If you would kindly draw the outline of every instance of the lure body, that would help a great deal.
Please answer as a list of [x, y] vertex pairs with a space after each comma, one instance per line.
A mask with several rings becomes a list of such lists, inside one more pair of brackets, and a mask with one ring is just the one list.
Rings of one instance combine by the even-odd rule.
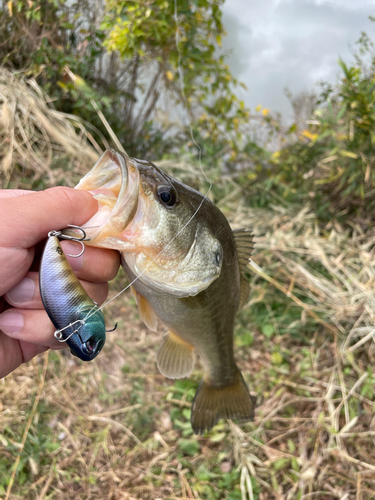
[[106, 337], [104, 316], [100, 310], [94, 310], [98, 307], [85, 291], [72, 269], [63, 251], [58, 238], [53, 235], [49, 235], [42, 257], [40, 269], [40, 291], [43, 304], [49, 317], [57, 330], [54, 336], [60, 340], [56, 334], [60, 332], [61, 341], [65, 341], [74, 355], [85, 361], [90, 361], [98, 355], [104, 345]]

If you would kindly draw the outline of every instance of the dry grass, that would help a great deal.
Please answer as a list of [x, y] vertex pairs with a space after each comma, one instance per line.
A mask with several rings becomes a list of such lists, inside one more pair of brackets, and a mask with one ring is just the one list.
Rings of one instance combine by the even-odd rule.
[[[258, 253], [253, 258], [263, 269], [252, 268], [260, 278], [253, 278], [252, 299], [247, 308], [259, 301], [271, 302], [275, 300], [272, 290], [263, 280], [275, 286], [298, 312], [289, 327], [294, 333], [294, 339], [287, 335], [277, 335], [278, 330], [285, 327], [285, 320], [273, 318], [275, 334], [271, 339], [272, 354], [258, 360], [268, 373], [275, 372], [274, 385], [269, 395], [261, 400], [256, 423], [249, 432], [241, 432], [236, 426], [231, 425], [239, 456], [243, 463], [248, 452], [241, 451], [244, 442], [263, 464], [255, 464], [249, 470], [263, 479], [270, 478], [268, 469], [274, 464], [276, 470], [272, 495], [263, 491], [263, 498], [339, 498], [356, 499], [375, 498], [375, 458], [374, 447], [375, 429], [374, 408], [374, 317], [375, 289], [374, 232], [362, 233], [359, 229], [348, 236], [341, 227], [335, 226], [320, 231], [307, 207], [294, 213], [279, 207], [272, 212], [256, 211], [238, 205], [232, 208], [234, 226], [246, 224], [255, 229]], [[303, 339], [307, 336], [310, 341], [310, 348], [299, 346], [296, 337]]]
[[102, 152], [92, 135], [83, 125], [78, 118], [54, 110], [49, 98], [33, 79], [27, 79], [20, 75], [14, 75], [8, 71], [0, 68], [0, 188], [12, 187], [13, 181], [20, 187], [30, 188], [31, 184], [42, 177], [45, 183], [52, 186], [61, 181], [61, 170], [54, 170], [55, 166], [63, 166], [65, 173], [64, 180], [69, 171], [74, 170], [76, 174], [82, 174], [88, 170]]
[[[240, 186], [231, 178], [230, 193], [219, 203], [234, 227], [252, 227], [256, 233], [255, 264], [249, 271], [252, 287], [251, 300], [239, 315], [236, 332], [236, 355], [247, 382], [259, 398], [255, 421], [240, 427], [231, 422], [222, 422], [204, 437], [193, 437], [189, 422], [189, 409], [201, 372], [197, 370], [191, 380], [172, 382], [157, 373], [155, 354], [163, 333], [149, 332], [139, 320], [132, 298], [126, 293], [109, 306], [106, 312], [109, 324], [119, 321], [118, 331], [110, 333], [105, 349], [94, 363], [85, 364], [69, 356], [51, 352], [23, 366], [0, 383], [0, 489], [7, 499], [186, 499], [277, 499], [364, 500], [375, 498], [375, 492], [374, 345], [375, 262], [374, 255], [375, 232], [364, 234], [355, 226], [349, 236], [340, 226], [321, 228], [308, 208], [251, 209], [244, 204]], [[37, 152], [50, 150], [52, 157], [61, 153], [61, 144], [50, 129], [46, 140], [34, 108], [32, 125], [23, 125], [30, 133], [27, 143]], [[164, 162], [163, 167], [185, 180], [199, 177], [199, 168], [181, 162], [173, 166]], [[52, 119], [44, 96], [31, 83], [23, 86], [25, 94], [41, 97], [41, 113]], [[125, 285], [125, 278], [120, 275], [111, 285], [112, 296]], [[88, 148], [82, 155], [88, 160], [93, 151], [80, 134], [76, 142]], [[71, 157], [74, 175], [80, 174], [83, 163], [75, 163], [77, 147]], [[70, 121], [58, 115], [62, 129], [75, 133]], [[15, 464], [17, 469], [11, 491], [8, 485]], [[19, 148], [13, 148], [11, 158], [20, 157]], [[43, 174], [35, 160], [34, 176]], [[70, 151], [64, 145], [64, 155], [69, 158]], [[9, 178], [9, 168], [1, 174]]]

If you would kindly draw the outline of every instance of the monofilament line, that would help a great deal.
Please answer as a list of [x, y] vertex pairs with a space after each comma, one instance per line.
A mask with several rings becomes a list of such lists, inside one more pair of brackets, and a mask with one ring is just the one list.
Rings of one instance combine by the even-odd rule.
[[[181, 93], [184, 102], [187, 109], [188, 109], [188, 101], [186, 97], [184, 83], [184, 78], [183, 69], [181, 63], [180, 39], [179, 34], [180, 28], [178, 18], [177, 0], [174, 0], [174, 16], [176, 27], [175, 42], [177, 50], [178, 56], [178, 67], [179, 81]], [[202, 166], [201, 158], [202, 154], [202, 150], [199, 144], [195, 140], [192, 126], [189, 114], [187, 114], [187, 119], [190, 131], [190, 135], [193, 143], [198, 150], [199, 154], [199, 164], [201, 172], [206, 181], [209, 183], [209, 187], [205, 196], [205, 199], [208, 195], [208, 194], [212, 188], [212, 184], [205, 173]]]
[[[102, 305], [86, 316], [85, 320], [92, 316], [96, 311], [101, 310], [118, 297], [137, 281], [149, 268], [156, 260], [172, 243], [190, 223], [193, 220], [207, 198], [209, 193], [211, 190], [213, 185], [203, 170], [202, 161], [202, 149], [195, 139], [194, 136], [192, 125], [189, 115], [187, 113], [187, 118], [191, 139], [198, 151], [199, 164], [201, 172], [204, 178], [209, 184], [209, 186], [203, 198], [198, 207], [190, 218], [182, 228], [177, 233], [163, 248], [156, 256], [135, 279], [113, 297]], [[175, 42], [178, 54], [178, 72], [181, 95], [187, 109], [188, 107], [188, 103], [185, 92], [184, 85], [184, 78], [183, 69], [181, 63], [180, 38], [179, 35], [180, 28], [178, 18], [177, 0], [174, 0], [174, 16], [176, 28]]]

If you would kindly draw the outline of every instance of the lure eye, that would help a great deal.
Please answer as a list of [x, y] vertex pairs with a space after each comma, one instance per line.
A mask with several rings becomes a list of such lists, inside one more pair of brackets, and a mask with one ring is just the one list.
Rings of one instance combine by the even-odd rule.
[[177, 199], [177, 195], [176, 192], [172, 186], [159, 186], [157, 190], [157, 194], [159, 199], [162, 203], [164, 205], [169, 207], [173, 207], [176, 203]]

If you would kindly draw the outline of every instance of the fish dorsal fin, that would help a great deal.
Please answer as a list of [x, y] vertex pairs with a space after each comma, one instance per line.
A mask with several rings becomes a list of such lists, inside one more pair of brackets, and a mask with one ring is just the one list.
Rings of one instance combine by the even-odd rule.
[[153, 331], [157, 331], [158, 319], [154, 311], [151, 307], [148, 301], [131, 286], [131, 291], [134, 298], [138, 306], [139, 314], [141, 319], [148, 328]]
[[242, 275], [241, 274], [240, 281], [240, 301], [238, 309], [238, 311], [241, 310], [248, 301], [250, 292], [250, 286], [246, 278]]
[[248, 265], [254, 245], [253, 236], [251, 230], [244, 229], [234, 230], [233, 234], [235, 241], [237, 252], [240, 271], [241, 275], [240, 280], [240, 298], [239, 311], [247, 303], [249, 296], [250, 291], [250, 287], [245, 275], [246, 266]]
[[243, 229], [234, 230], [233, 235], [235, 242], [236, 246], [239, 265], [241, 274], [244, 275], [246, 266], [249, 262], [252, 252], [254, 246], [254, 242], [253, 240], [254, 236], [251, 230], [246, 229], [242, 228]]
[[157, 354], [157, 365], [161, 373], [166, 377], [174, 379], [183, 378], [189, 376], [193, 370], [195, 359], [194, 352], [194, 348], [171, 331], [164, 337], [163, 342]]

